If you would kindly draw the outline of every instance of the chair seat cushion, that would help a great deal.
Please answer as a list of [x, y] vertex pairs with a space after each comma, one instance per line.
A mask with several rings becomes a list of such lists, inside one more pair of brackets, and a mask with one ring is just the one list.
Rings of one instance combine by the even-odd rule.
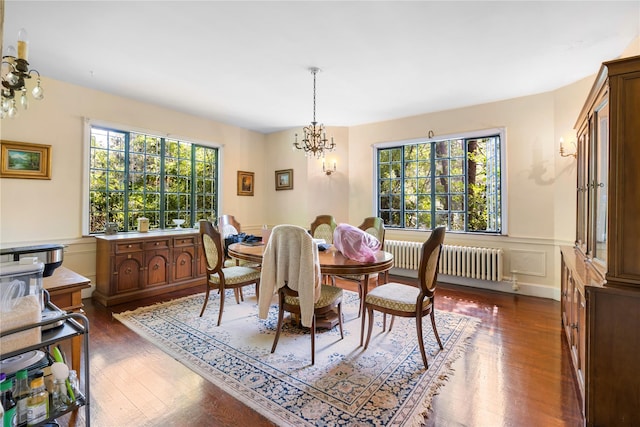
[[[249, 282], [256, 281], [260, 279], [260, 270], [243, 266], [233, 266], [222, 269], [225, 277], [225, 284], [231, 285], [243, 282]], [[210, 283], [218, 284], [220, 281], [218, 274], [212, 274], [209, 278]]]
[[[373, 289], [366, 294], [365, 304], [369, 304], [377, 307], [410, 313], [416, 311], [416, 301], [420, 292], [419, 288], [413, 286], [397, 283], [388, 283]], [[431, 303], [430, 299], [425, 299], [423, 305], [423, 309], [427, 308]]]
[[[342, 289], [337, 287], [325, 285], [321, 285], [321, 295], [319, 300], [315, 303], [314, 308], [320, 308], [332, 305], [337, 301], [342, 298], [343, 293]], [[299, 305], [299, 298], [294, 296], [285, 296], [285, 303], [291, 305]]]

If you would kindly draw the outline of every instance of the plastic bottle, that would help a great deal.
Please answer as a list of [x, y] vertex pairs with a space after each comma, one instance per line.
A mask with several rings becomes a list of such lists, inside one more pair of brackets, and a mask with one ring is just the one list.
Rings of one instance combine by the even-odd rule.
[[28, 426], [33, 426], [45, 420], [49, 417], [49, 394], [45, 388], [44, 379], [44, 375], [42, 371], [38, 371], [31, 383], [32, 394], [27, 401], [27, 412]]
[[17, 427], [27, 427], [27, 400], [31, 394], [31, 390], [28, 381], [28, 373], [26, 369], [16, 372], [16, 385], [14, 391], [14, 397], [16, 401], [17, 409], [16, 408], [17, 416]]
[[3, 427], [15, 427], [17, 422], [16, 411], [16, 403], [13, 397], [12, 392], [12, 387], [13, 385], [11, 380], [5, 378], [0, 384], [0, 403], [4, 409], [3, 419]]

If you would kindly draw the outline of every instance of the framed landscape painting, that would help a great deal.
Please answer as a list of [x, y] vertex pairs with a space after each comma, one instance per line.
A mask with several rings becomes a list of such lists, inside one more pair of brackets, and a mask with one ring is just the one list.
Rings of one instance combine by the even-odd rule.
[[275, 172], [275, 182], [276, 190], [289, 190], [293, 189], [293, 169], [289, 169], [285, 170], [279, 170]]
[[241, 196], [254, 196], [254, 173], [245, 171], [237, 171], [237, 194]]
[[45, 145], [2, 140], [0, 143], [0, 177], [5, 178], [49, 179], [51, 179], [51, 145]]

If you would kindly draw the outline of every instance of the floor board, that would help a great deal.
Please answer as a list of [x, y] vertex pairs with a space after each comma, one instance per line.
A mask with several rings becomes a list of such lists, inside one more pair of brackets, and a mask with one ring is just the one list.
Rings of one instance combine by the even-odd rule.
[[[437, 293], [436, 308], [478, 317], [481, 323], [466, 352], [453, 364], [454, 372], [433, 399], [432, 410], [425, 421], [425, 426], [519, 426], [579, 426], [583, 424], [574, 380], [569, 361], [569, 349], [562, 337], [559, 302], [546, 299], [516, 295], [451, 285], [441, 284]], [[179, 363], [111, 317], [112, 312], [120, 312], [203, 290], [195, 289], [106, 308], [88, 299], [84, 300], [86, 313], [90, 321], [91, 424], [98, 427], [143, 426], [272, 426], [268, 420]], [[84, 425], [84, 410], [59, 420], [60, 425]], [[346, 289], [357, 290], [352, 283], [340, 282]], [[391, 276], [391, 280], [410, 282], [415, 280]]]

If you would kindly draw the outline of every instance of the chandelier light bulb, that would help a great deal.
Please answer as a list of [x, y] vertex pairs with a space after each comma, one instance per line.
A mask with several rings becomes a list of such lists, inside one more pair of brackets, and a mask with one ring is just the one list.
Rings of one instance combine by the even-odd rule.
[[6, 57], [10, 57], [14, 58], [17, 56], [16, 49], [13, 45], [11, 45], [7, 47], [5, 54], [5, 59]]
[[23, 60], [28, 61], [28, 35], [27, 31], [23, 28], [21, 28], [18, 33], [18, 58]]

